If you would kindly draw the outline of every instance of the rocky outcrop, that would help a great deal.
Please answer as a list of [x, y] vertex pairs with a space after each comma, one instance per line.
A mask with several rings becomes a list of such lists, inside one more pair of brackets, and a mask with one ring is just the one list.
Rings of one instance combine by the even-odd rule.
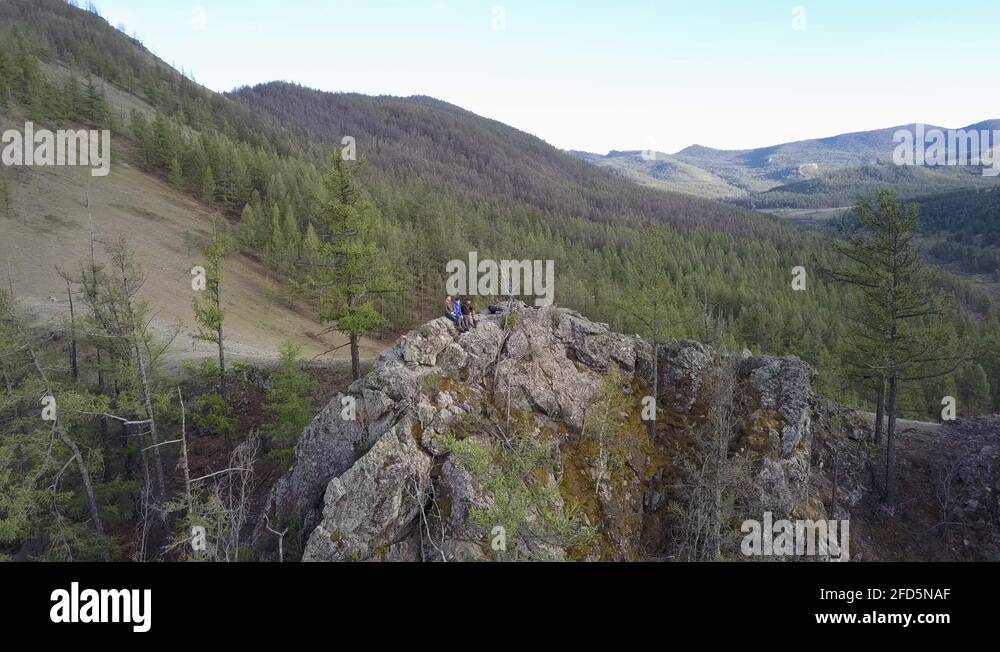
[[420, 449], [410, 430], [410, 425], [394, 426], [381, 437], [370, 450], [342, 474], [332, 479], [326, 487], [322, 519], [310, 535], [303, 560], [337, 560], [368, 559], [378, 550], [387, 548], [398, 541], [423, 508], [429, 489], [432, 458]]
[[1000, 415], [957, 420], [943, 429], [943, 435], [948, 441], [947, 452], [940, 457], [936, 469], [935, 493], [939, 498], [940, 515], [956, 545], [965, 549], [968, 558], [1000, 561]]
[[[763, 503], [795, 513], [817, 510], [810, 502], [810, 451], [813, 413], [812, 368], [795, 358], [756, 358], [749, 354], [721, 354], [695, 341], [661, 344], [654, 365], [652, 345], [638, 336], [619, 334], [572, 311], [552, 306], [535, 309], [517, 303], [511, 311], [482, 317], [478, 328], [461, 334], [443, 317], [408, 333], [380, 356], [371, 372], [334, 399], [310, 424], [296, 447], [294, 465], [275, 487], [272, 500], [280, 521], [300, 526], [306, 560], [640, 559], [669, 556], [672, 543], [671, 522], [684, 499], [684, 471], [696, 457], [692, 442], [711, 425], [707, 394], [722, 367], [738, 385], [733, 410], [735, 443], [752, 454], [751, 480]], [[653, 385], [653, 368], [658, 369], [657, 424], [651, 433], [642, 419], [644, 400]]]

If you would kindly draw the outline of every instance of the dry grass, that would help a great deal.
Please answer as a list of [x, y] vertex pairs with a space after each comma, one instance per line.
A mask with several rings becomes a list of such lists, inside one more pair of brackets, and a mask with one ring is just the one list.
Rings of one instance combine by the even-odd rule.
[[[201, 262], [200, 252], [212, 232], [213, 219], [223, 220], [203, 205], [123, 161], [124, 142], [113, 140], [114, 161], [110, 176], [95, 179], [84, 168], [21, 168], [4, 170], [13, 191], [13, 215], [0, 215], [0, 274], [5, 282], [8, 267], [20, 301], [35, 309], [39, 320], [59, 323], [68, 312], [65, 284], [55, 267], [74, 272], [90, 256], [90, 222], [86, 202], [88, 192], [98, 241], [111, 243], [121, 234], [126, 235], [147, 277], [142, 295], [150, 302], [155, 319], [153, 327], [163, 335], [180, 330], [168, 359], [175, 365], [212, 356], [211, 346], [190, 338], [194, 323], [190, 269]], [[237, 255], [227, 265], [224, 301], [228, 347], [234, 359], [265, 360], [275, 359], [282, 341], [298, 341], [308, 359], [343, 342], [338, 334], [318, 335], [324, 328], [306, 307], [291, 305], [281, 298], [283, 288], [251, 259]], [[364, 341], [362, 353], [365, 358], [373, 357], [384, 347], [376, 342]], [[24, 127], [22, 122], [9, 115], [0, 117], [0, 129]], [[347, 359], [347, 348], [335, 352], [336, 360]], [[99, 260], [104, 257], [101, 243], [97, 249]]]

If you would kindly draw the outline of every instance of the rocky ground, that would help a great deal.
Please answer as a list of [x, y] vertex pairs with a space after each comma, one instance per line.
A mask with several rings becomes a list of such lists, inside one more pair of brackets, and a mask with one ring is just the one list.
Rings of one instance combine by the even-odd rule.
[[[815, 371], [801, 360], [716, 352], [694, 341], [660, 345], [654, 365], [653, 345], [558, 307], [529, 308], [517, 303], [511, 312], [482, 317], [478, 328], [461, 334], [443, 317], [407, 334], [378, 358], [372, 371], [333, 399], [304, 432], [292, 468], [276, 485], [269, 505], [275, 520], [288, 526], [287, 557], [314, 561], [539, 559], [543, 560], [740, 559], [741, 522], [771, 511], [776, 519], [852, 519], [852, 559], [997, 558], [997, 462], [1000, 434], [996, 418], [900, 432], [902, 501], [891, 511], [881, 505], [879, 449], [868, 441], [872, 423], [863, 415], [817, 398], [812, 390]], [[656, 428], [642, 418], [656, 377]]]

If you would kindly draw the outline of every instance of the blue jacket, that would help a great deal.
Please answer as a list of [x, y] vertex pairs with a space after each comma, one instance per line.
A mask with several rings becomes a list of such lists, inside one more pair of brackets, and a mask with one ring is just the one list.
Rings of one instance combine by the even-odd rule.
[[455, 302], [454, 303], [454, 312], [455, 316], [460, 318], [463, 315], [461, 303], [457, 301]]

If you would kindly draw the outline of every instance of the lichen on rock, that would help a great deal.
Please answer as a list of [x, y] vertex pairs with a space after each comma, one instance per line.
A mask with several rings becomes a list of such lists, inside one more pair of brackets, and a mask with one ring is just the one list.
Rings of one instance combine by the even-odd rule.
[[[670, 509], [682, 499], [682, 461], [693, 456], [691, 433], [707, 427], [704, 391], [710, 371], [725, 363], [736, 369], [747, 394], [736, 409], [741, 442], [756, 455], [755, 480], [766, 502], [792, 511], [809, 498], [809, 447], [811, 438], [812, 368], [795, 358], [763, 358], [717, 352], [697, 342], [670, 342], [659, 345], [658, 424], [652, 434], [641, 419], [642, 399], [653, 387], [653, 345], [637, 336], [620, 334], [573, 311], [551, 306], [535, 309], [516, 302], [510, 311], [481, 316], [478, 328], [462, 333], [442, 317], [408, 333], [380, 356], [369, 375], [356, 382], [315, 417], [296, 447], [294, 464], [273, 491], [272, 502], [280, 520], [302, 523], [305, 559], [316, 561], [354, 560], [621, 559], [663, 558], [672, 541]], [[341, 402], [346, 396], [357, 400], [357, 420], [341, 419]], [[496, 526], [489, 518], [508, 518], [506, 548], [499, 550]], [[614, 379], [615, 400], [608, 400], [609, 377]], [[518, 501], [520, 512], [502, 502]], [[530, 458], [530, 468], [513, 469]]]

